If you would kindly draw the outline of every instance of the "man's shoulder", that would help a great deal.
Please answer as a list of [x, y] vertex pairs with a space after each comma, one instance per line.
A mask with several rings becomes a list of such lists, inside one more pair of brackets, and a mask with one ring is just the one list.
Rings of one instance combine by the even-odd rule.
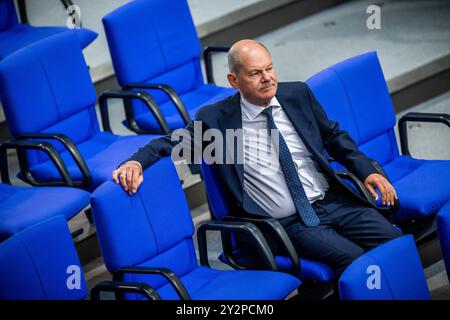
[[230, 96], [218, 101], [211, 104], [208, 104], [200, 108], [196, 113], [196, 119], [201, 120], [209, 118], [215, 118], [221, 116], [223, 113], [223, 109], [229, 105], [236, 98], [236, 94], [231, 96]]

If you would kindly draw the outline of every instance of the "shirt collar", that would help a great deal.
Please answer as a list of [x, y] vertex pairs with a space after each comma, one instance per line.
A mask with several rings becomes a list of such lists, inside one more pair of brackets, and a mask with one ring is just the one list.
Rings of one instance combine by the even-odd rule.
[[[249, 120], [254, 120], [268, 107], [264, 107], [258, 106], [249, 102], [241, 95], [241, 105], [242, 111]], [[271, 99], [269, 106], [275, 107], [273, 109], [278, 107], [282, 108], [279, 102], [275, 96]]]

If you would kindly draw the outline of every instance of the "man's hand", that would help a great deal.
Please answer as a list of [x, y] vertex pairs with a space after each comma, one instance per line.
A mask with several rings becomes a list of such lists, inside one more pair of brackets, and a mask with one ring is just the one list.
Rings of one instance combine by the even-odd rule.
[[376, 188], [380, 191], [382, 198], [382, 204], [384, 205], [393, 206], [395, 199], [398, 199], [396, 192], [394, 188], [388, 180], [380, 174], [375, 173], [368, 176], [364, 181], [364, 186], [368, 189], [372, 196], [377, 202], [378, 196], [374, 189]]
[[112, 179], [116, 184], [120, 183], [124, 190], [130, 194], [135, 193], [143, 181], [142, 167], [139, 162], [135, 161], [128, 161], [121, 166], [117, 169], [112, 172]]

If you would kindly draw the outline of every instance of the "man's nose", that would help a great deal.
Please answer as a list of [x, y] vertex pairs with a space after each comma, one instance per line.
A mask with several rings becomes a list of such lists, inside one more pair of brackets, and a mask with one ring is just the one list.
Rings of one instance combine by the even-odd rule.
[[262, 80], [263, 82], [267, 82], [271, 80], [271, 79], [268, 72], [264, 71], [262, 73]]

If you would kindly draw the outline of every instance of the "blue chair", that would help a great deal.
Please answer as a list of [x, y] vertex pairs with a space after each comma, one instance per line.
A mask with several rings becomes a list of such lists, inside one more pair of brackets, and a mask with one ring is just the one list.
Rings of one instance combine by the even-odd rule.
[[[102, 94], [99, 98], [104, 132], [100, 130], [95, 110], [96, 96], [95, 89], [91, 81], [87, 67], [75, 35], [71, 33], [63, 33], [45, 39], [29, 46], [4, 59], [0, 64], [0, 95], [6, 119], [12, 135], [19, 140], [40, 141], [44, 140], [52, 143], [63, 161], [57, 164], [49, 160], [48, 156], [39, 151], [28, 151], [24, 154], [18, 153], [21, 164], [21, 178], [33, 185], [61, 185], [60, 171], [65, 166], [74, 185], [91, 191], [103, 182], [111, 178], [111, 172], [122, 162], [129, 158], [139, 147], [144, 145], [157, 136], [145, 135], [120, 136], [112, 133], [109, 123], [107, 101], [112, 98], [129, 99], [139, 99], [147, 103], [159, 119], [158, 112], [151, 103], [146, 93], [126, 91], [109, 91]], [[167, 125], [162, 118], [162, 133], [168, 133]]]
[[30, 25], [25, 21], [19, 23], [13, 0], [0, 0], [0, 61], [12, 53], [28, 45], [52, 35], [64, 32], [70, 32], [76, 34], [80, 48], [84, 48], [90, 44], [97, 36], [97, 33], [85, 28], [75, 29], [72, 30], [65, 27], [35, 27]]
[[[186, 0], [137, 0], [126, 4], [110, 13], [103, 18], [103, 22], [116, 76], [120, 86], [126, 89], [134, 88], [144, 89], [150, 93], [160, 108], [171, 130], [184, 127], [190, 120], [195, 118], [195, 113], [200, 107], [223, 99], [235, 93], [234, 89], [221, 87], [214, 85], [211, 58], [212, 53], [218, 51], [226, 52], [229, 48], [223, 47], [213, 47], [205, 48], [204, 53], [208, 84], [204, 83], [200, 61], [201, 47]], [[142, 104], [135, 100], [132, 108], [127, 110], [126, 126], [138, 133], [153, 132], [158, 128], [157, 122]]]
[[[227, 201], [226, 193], [218, 182], [220, 180], [217, 176], [213, 166], [202, 162], [201, 166], [203, 179], [205, 186], [211, 213], [216, 220], [221, 221], [229, 221], [249, 223], [254, 224], [256, 228], [260, 228], [265, 234], [269, 234], [280, 242], [280, 248], [285, 252], [275, 256], [276, 266], [278, 270], [291, 273], [306, 283], [330, 283], [335, 277], [335, 273], [330, 267], [320, 262], [298, 257], [297, 253], [284, 229], [276, 219], [264, 218], [246, 218], [233, 216]], [[242, 255], [236, 240], [228, 235], [224, 234], [222, 236], [224, 251], [220, 258], [224, 263], [228, 264], [237, 269], [246, 269], [246, 257]]]
[[436, 219], [437, 221], [438, 235], [444, 261], [447, 272], [447, 276], [450, 283], [450, 202], [443, 206], [440, 210], [437, 215]]
[[[64, 216], [66, 220], [69, 220], [89, 205], [90, 196], [88, 192], [74, 188], [62, 187], [20, 187], [11, 185], [8, 173], [6, 149], [15, 149], [21, 151], [29, 149], [35, 149], [46, 150], [52, 146], [47, 143], [34, 144], [26, 141], [12, 141], [0, 145], [0, 168], [1, 178], [3, 183], [0, 183], [0, 242], [8, 238], [22, 230], [37, 223], [58, 215]], [[60, 159], [53, 159], [57, 161]]]
[[339, 279], [339, 286], [340, 296], [342, 300], [430, 300], [430, 295], [423, 270], [413, 237], [410, 235], [400, 237], [383, 244], [359, 257], [348, 266]]
[[415, 219], [417, 223], [423, 221], [433, 220], [438, 210], [450, 200], [450, 189], [447, 184], [450, 179], [450, 160], [422, 160], [411, 157], [407, 149], [406, 123], [410, 121], [441, 122], [450, 126], [450, 116], [446, 114], [410, 113], [404, 116], [399, 122], [400, 137], [403, 155], [399, 154], [394, 128], [396, 120], [394, 110], [380, 64], [375, 52], [370, 52], [340, 62], [316, 74], [307, 81], [315, 96], [324, 108], [330, 119], [338, 121], [342, 129], [346, 130], [365, 154], [379, 163], [396, 189], [400, 204], [397, 212], [391, 217], [393, 222], [401, 226], [404, 232], [408, 232], [408, 223]]
[[[283, 299], [298, 288], [301, 282], [291, 275], [270, 271], [254, 271], [216, 270], [208, 267], [206, 230], [216, 230], [234, 232], [240, 230], [252, 236], [261, 250], [267, 252], [267, 243], [259, 232], [250, 226], [227, 223], [207, 222], [200, 227], [198, 233], [200, 259], [202, 266], [198, 265], [192, 238], [194, 228], [187, 203], [175, 168], [170, 158], [165, 157], [144, 171], [144, 182], [135, 194], [130, 196], [118, 185], [111, 181], [106, 182], [94, 191], [91, 198], [91, 203], [100, 246], [106, 266], [115, 279], [147, 284], [154, 288], [162, 299], [175, 299], [236, 300], [245, 299], [250, 300]], [[135, 295], [127, 295], [126, 299], [137, 299]]]
[[[51, 218], [34, 225], [16, 234], [0, 244], [0, 300], [81, 300], [86, 298], [88, 291], [82, 268], [64, 217], [60, 215]], [[104, 281], [95, 286], [91, 292], [92, 298], [98, 300], [101, 292], [112, 292], [116, 294], [122, 294], [126, 292], [138, 294], [149, 299], [155, 299], [155, 291], [147, 285], [126, 282]]]

